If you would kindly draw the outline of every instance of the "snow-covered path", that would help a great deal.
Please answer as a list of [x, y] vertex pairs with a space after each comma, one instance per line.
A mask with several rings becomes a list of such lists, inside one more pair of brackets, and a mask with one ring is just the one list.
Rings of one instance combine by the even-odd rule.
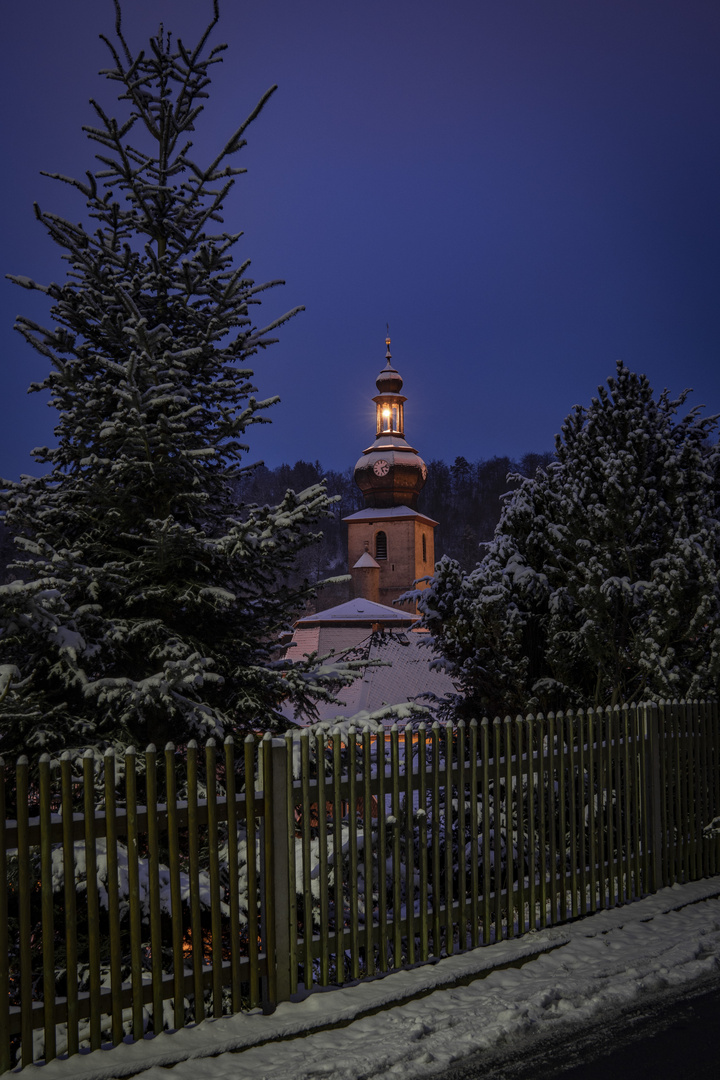
[[[243, 1015], [212, 1022], [135, 1046], [123, 1045], [109, 1054], [99, 1051], [68, 1062], [54, 1062], [42, 1070], [45, 1080], [73, 1075], [74, 1080], [117, 1078], [144, 1068], [143, 1080], [168, 1080], [168, 1072], [156, 1066], [176, 1062], [172, 1080], [239, 1080], [367, 1080], [384, 1077], [407, 1080], [430, 1076], [477, 1051], [520, 1042], [534, 1033], [597, 1020], [604, 1013], [616, 1013], [667, 987], [682, 988], [720, 970], [720, 876], [684, 886], [674, 886], [640, 902], [473, 952], [357, 986], [313, 994], [303, 1001], [281, 1005], [273, 1016]], [[322, 1024], [344, 1025], [298, 1038], [287, 1038]], [[392, 1003], [423, 991], [425, 996], [396, 1005]], [[524, 959], [521, 967], [500, 967]], [[377, 1014], [359, 1016], [377, 1008]]]

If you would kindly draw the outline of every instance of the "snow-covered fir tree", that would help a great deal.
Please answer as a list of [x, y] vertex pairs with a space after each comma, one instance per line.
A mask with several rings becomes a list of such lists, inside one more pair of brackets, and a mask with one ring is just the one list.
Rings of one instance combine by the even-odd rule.
[[454, 709], [463, 715], [501, 714], [647, 699], [716, 694], [720, 675], [720, 455], [715, 435], [716, 417], [700, 417], [696, 408], [679, 417], [688, 392], [672, 401], [666, 391], [656, 400], [647, 379], [618, 364], [617, 373], [586, 409], [577, 405], [556, 440], [556, 460], [533, 479], [525, 479], [507, 502], [500, 523], [481, 563], [470, 574], [448, 559], [438, 565], [431, 588], [419, 594], [420, 609], [460, 690]]
[[208, 93], [211, 69], [226, 47], [207, 44], [220, 12], [214, 0], [212, 22], [194, 49], [160, 30], [145, 52], [132, 53], [122, 32], [120, 6], [116, 0], [116, 36], [107, 42], [112, 64], [103, 74], [117, 86], [124, 115], [117, 120], [94, 101], [96, 122], [85, 130], [98, 149], [99, 168], [82, 180], [57, 176], [81, 194], [86, 204], [85, 224], [75, 224], [36, 207], [36, 214], [70, 265], [66, 282], [45, 286], [16, 275], [16, 284], [46, 294], [51, 303], [51, 329], [20, 317], [17, 329], [50, 364], [48, 378], [31, 389], [47, 390], [58, 415], [55, 446], [34, 451], [48, 474], [3, 485], [0, 507], [22, 557], [14, 566], [16, 578], [0, 590], [1, 751], [176, 740], [270, 725], [284, 698], [306, 701], [329, 693], [328, 675], [273, 662], [273, 647], [308, 594], [308, 586], [290, 587], [285, 577], [329, 509], [323, 486], [287, 494], [278, 507], [237, 507], [234, 497], [249, 426], [262, 421], [274, 399], [256, 400], [249, 359], [274, 341], [272, 332], [299, 309], [256, 326], [261, 293], [280, 282], [253, 283], [237, 232], [223, 231], [222, 209], [239, 168], [235, 156], [245, 145], [245, 129], [261, 110], [271, 89], [210, 162], [200, 165], [191, 159], [192, 137]]

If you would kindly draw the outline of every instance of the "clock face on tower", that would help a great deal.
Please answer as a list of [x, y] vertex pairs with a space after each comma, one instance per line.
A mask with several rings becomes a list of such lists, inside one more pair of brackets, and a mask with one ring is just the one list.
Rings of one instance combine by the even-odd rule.
[[390, 466], [387, 460], [383, 459], [378, 459], [373, 466], [373, 471], [377, 477], [384, 477], [389, 473]]

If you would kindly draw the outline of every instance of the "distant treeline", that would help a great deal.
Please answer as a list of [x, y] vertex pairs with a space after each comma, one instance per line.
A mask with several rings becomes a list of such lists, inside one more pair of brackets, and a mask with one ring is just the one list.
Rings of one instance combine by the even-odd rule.
[[[482, 543], [491, 539], [500, 516], [502, 496], [517, 485], [507, 479], [509, 472], [533, 477], [538, 468], [544, 468], [553, 458], [553, 453], [528, 453], [516, 462], [505, 456], [471, 462], [463, 457], [456, 458], [452, 466], [439, 459], [428, 461], [428, 478], [419, 500], [419, 510], [438, 522], [435, 543], [436, 560], [446, 554], [469, 569], [482, 557]], [[318, 580], [347, 572], [347, 533], [342, 518], [363, 507], [362, 496], [354, 481], [352, 468], [340, 472], [323, 468], [319, 461], [311, 463], [300, 460], [292, 466], [283, 464], [273, 469], [260, 465], [247, 473], [238, 486], [238, 501], [242, 504], [277, 505], [288, 489], [298, 492], [325, 480], [330, 494], [338, 497], [333, 517], [324, 522], [322, 539], [304, 552], [296, 569], [298, 579]], [[12, 576], [5, 570], [14, 553], [14, 548], [8, 532], [0, 519], [0, 582]]]
[[[457, 560], [466, 568], [474, 566], [482, 556], [482, 544], [491, 539], [500, 516], [503, 495], [514, 489], [516, 482], [507, 480], [509, 472], [532, 477], [538, 468], [545, 468], [555, 455], [548, 453], [526, 453], [518, 462], [502, 456], [473, 462], [459, 456], [451, 466], [441, 459], [428, 461], [428, 479], [420, 495], [418, 510], [438, 522], [435, 544], [436, 559], [446, 555]], [[364, 506], [362, 496], [354, 481], [352, 468], [339, 472], [323, 468], [319, 461], [313, 463], [298, 461], [294, 466], [282, 465], [272, 470], [261, 464], [244, 478], [238, 489], [239, 500], [246, 504], [273, 505], [280, 501], [286, 490], [300, 491], [325, 479], [330, 494], [339, 497], [334, 516], [323, 527], [323, 538], [305, 553], [305, 559], [297, 571], [312, 580], [347, 572], [347, 547], [346, 528], [341, 519]]]

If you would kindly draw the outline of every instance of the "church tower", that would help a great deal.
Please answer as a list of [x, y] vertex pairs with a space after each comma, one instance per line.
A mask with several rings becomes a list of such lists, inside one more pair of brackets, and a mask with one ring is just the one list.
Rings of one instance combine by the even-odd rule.
[[[390, 341], [387, 337], [386, 365], [376, 379], [378, 393], [373, 399], [376, 405], [376, 439], [362, 454], [355, 467], [355, 480], [364, 497], [365, 508], [344, 519], [348, 527], [348, 554], [355, 595], [388, 606], [413, 587], [414, 580], [432, 574], [434, 569], [434, 528], [438, 523], [417, 511], [418, 496], [427, 478], [427, 467], [415, 449], [407, 443], [404, 433], [404, 406], [407, 399], [401, 394], [403, 380], [391, 362]], [[402, 606], [414, 611], [415, 604], [407, 603]]]

